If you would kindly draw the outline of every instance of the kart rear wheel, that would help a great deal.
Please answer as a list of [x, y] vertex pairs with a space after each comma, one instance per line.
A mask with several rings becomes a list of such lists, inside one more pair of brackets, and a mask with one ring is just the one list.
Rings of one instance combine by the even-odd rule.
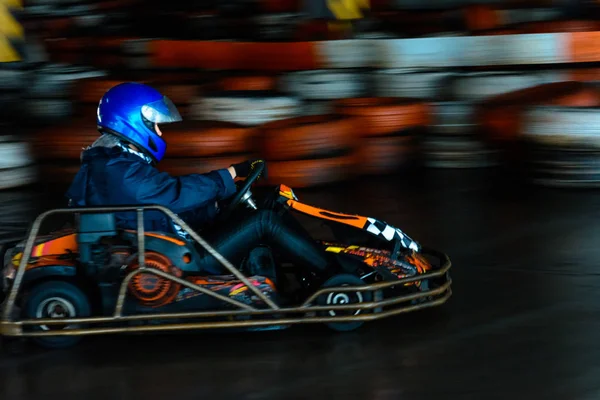
[[[24, 310], [24, 318], [30, 319], [53, 318], [73, 318], [88, 317], [91, 313], [91, 309], [89, 301], [86, 295], [76, 286], [70, 283], [59, 281], [48, 281], [32, 287], [25, 301]], [[40, 346], [51, 349], [64, 348], [73, 346], [81, 341], [81, 336], [45, 336], [43, 337], [36, 337], [32, 340]], [[43, 325], [32, 328], [36, 331], [43, 331], [69, 329], [76, 329], [81, 327], [77, 325], [69, 325], [65, 326], [59, 325]]]
[[[318, 306], [335, 305], [343, 305], [367, 302], [371, 302], [373, 297], [372, 292], [331, 292], [319, 296], [317, 302]], [[353, 275], [347, 274], [340, 274], [332, 277], [323, 284], [322, 288], [353, 286], [361, 286], [366, 284], [361, 279]], [[364, 324], [364, 321], [354, 321], [352, 322], [331, 322], [325, 324], [331, 329], [340, 332], [346, 332], [356, 330]], [[329, 317], [358, 315], [364, 311], [359, 310], [353, 311], [338, 311], [331, 310], [322, 312], [321, 313], [322, 316]]]

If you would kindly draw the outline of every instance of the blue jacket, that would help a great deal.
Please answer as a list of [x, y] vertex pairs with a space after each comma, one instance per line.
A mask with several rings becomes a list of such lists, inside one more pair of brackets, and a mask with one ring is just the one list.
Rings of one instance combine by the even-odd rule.
[[[217, 213], [215, 202], [233, 195], [237, 190], [232, 178], [227, 170], [223, 169], [204, 174], [193, 174], [176, 177], [160, 171], [141, 157], [126, 151], [119, 147], [90, 147], [82, 153], [82, 164], [66, 195], [69, 199], [69, 205], [73, 207], [84, 207], [120, 205], [144, 205], [157, 204], [167, 207], [195, 229], [199, 230], [214, 219]], [[145, 230], [177, 233], [170, 219], [160, 211], [145, 211]], [[137, 229], [136, 213], [134, 212], [116, 213], [118, 227], [125, 229]]]

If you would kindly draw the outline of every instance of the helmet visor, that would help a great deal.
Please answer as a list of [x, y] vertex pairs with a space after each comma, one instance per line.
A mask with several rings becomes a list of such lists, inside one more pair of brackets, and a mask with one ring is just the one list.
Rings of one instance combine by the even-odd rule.
[[141, 110], [142, 116], [151, 122], [158, 124], [182, 121], [182, 118], [176, 107], [170, 99], [165, 96], [160, 100], [142, 106]]

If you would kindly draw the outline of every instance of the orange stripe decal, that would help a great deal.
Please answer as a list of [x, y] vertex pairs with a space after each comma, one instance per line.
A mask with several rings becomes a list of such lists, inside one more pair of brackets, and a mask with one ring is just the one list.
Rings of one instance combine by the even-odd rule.
[[304, 204], [294, 200], [288, 200], [287, 203], [293, 209], [313, 217], [334, 221], [343, 224], [352, 226], [361, 229], [367, 224], [367, 218], [362, 216], [339, 213], [326, 210]]

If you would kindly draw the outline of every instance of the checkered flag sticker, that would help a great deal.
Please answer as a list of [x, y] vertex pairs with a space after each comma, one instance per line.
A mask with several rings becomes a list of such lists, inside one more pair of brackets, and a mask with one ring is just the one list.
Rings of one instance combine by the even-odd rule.
[[411, 249], [418, 252], [420, 251], [420, 245], [409, 237], [403, 232], [399, 229], [392, 226], [386, 223], [373, 218], [367, 218], [367, 223], [364, 229], [376, 236], [382, 237], [388, 241], [391, 241], [395, 239], [399, 239], [401, 244], [404, 248]]

